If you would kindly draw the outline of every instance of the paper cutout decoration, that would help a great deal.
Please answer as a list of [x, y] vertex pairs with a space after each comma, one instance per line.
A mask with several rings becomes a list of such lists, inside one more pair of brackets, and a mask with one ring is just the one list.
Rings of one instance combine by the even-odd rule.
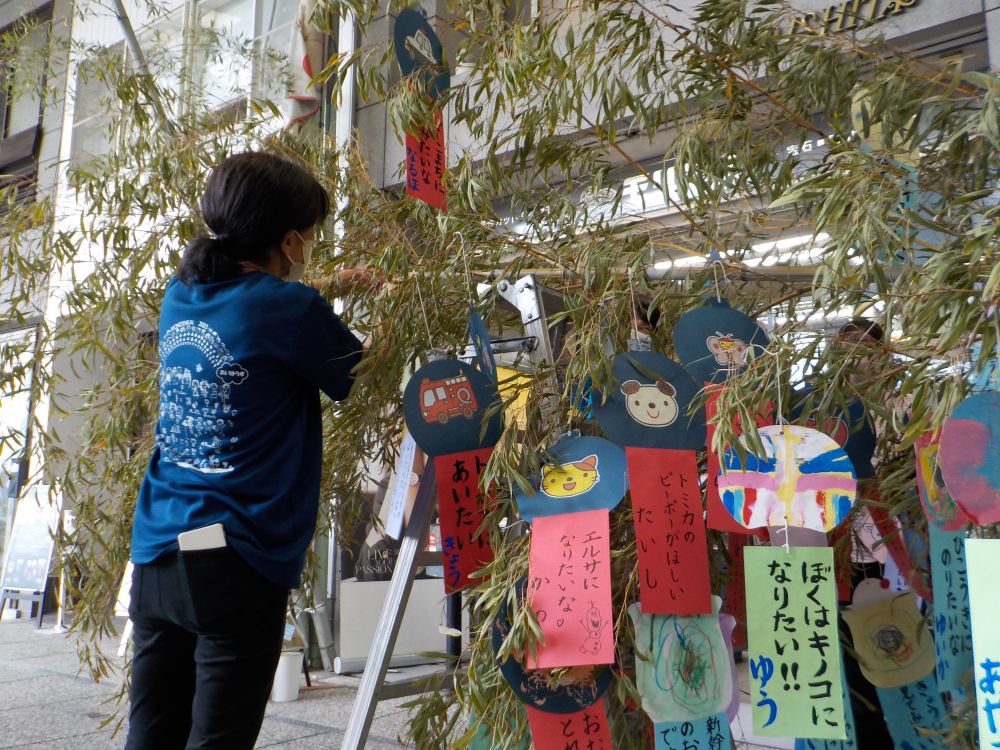
[[727, 650], [718, 612], [722, 600], [714, 596], [714, 614], [690, 616], [644, 614], [638, 605], [632, 604], [628, 610], [635, 629], [636, 669], [636, 686], [642, 699], [642, 707], [654, 723], [703, 720], [729, 709], [734, 689], [731, 651]]
[[933, 619], [937, 684], [942, 692], [962, 689], [962, 679], [972, 667], [973, 648], [970, 624], [969, 597], [965, 555], [965, 531], [945, 531], [928, 524], [932, 581], [934, 594]]
[[822, 739], [845, 739], [844, 705], [840, 687], [841, 667], [832, 548], [778, 548], [761, 546], [745, 548], [751, 703], [754, 734], [767, 737], [810, 737]]
[[939, 463], [940, 444], [936, 433], [925, 433], [914, 443], [917, 485], [922, 507], [930, 524], [946, 531], [964, 529], [971, 521], [950, 496], [942, 478]]
[[1000, 522], [1000, 392], [989, 391], [970, 396], [961, 402], [942, 426], [939, 453], [941, 473], [945, 484], [955, 503], [977, 526]]
[[432, 207], [443, 211], [447, 211], [447, 201], [444, 177], [447, 164], [443, 118], [440, 111], [434, 113], [434, 129], [414, 134], [405, 132], [405, 189], [408, 194]]
[[517, 487], [515, 494], [520, 517], [531, 524], [535, 518], [597, 509], [612, 510], [622, 499], [627, 489], [627, 481], [625, 453], [617, 446], [607, 440], [590, 436], [562, 438], [546, 455], [546, 461], [542, 467], [542, 476], [535, 478], [535, 493], [531, 495]]
[[434, 460], [443, 542], [442, 550], [446, 591], [457, 591], [471, 584], [470, 574], [492, 561], [493, 557], [482, 523], [486, 510], [486, 499], [479, 487], [480, 476], [502, 431], [502, 419], [496, 385], [466, 363], [449, 358], [426, 362], [409, 380], [404, 390], [403, 409], [407, 429], [420, 449]]
[[693, 721], [656, 723], [654, 727], [655, 750], [726, 750], [732, 746], [732, 738], [728, 720], [724, 714], [716, 714], [706, 719]]
[[658, 353], [633, 351], [616, 356], [612, 364], [613, 384], [603, 403], [598, 399], [594, 406], [594, 414], [601, 428], [612, 442], [622, 446], [698, 450], [704, 447], [706, 437], [704, 408], [700, 407], [688, 414], [696, 400], [700, 388], [682, 366]]
[[708, 304], [687, 313], [678, 320], [674, 328], [674, 344], [678, 357], [685, 368], [697, 382], [723, 382], [732, 373], [742, 370], [751, 358], [766, 348], [769, 342], [767, 335], [756, 321], [729, 306], [728, 302], [712, 300]]
[[631, 480], [631, 492], [638, 558], [641, 611], [652, 614], [675, 614], [692, 615], [712, 612], [708, 549], [704, 524], [696, 454], [689, 450], [670, 450], [628, 447], [626, 452]]
[[560, 714], [548, 713], [528, 706], [526, 709], [534, 747], [549, 750], [615, 750], [612, 742], [606, 713], [603, 702], [598, 702], [588, 708], [572, 714]]
[[711, 612], [707, 546], [705, 536], [696, 452], [705, 445], [704, 409], [687, 414], [698, 394], [698, 386], [680, 365], [657, 353], [634, 351], [616, 356], [612, 366], [614, 388], [603, 404], [593, 407], [599, 424], [612, 441], [626, 447], [638, 551], [640, 601], [644, 612], [660, 614], [694, 614]]
[[863, 507], [852, 516], [851, 533], [852, 559], [853, 563], [862, 564], [879, 563], [884, 565], [888, 557], [888, 550], [867, 507]]
[[[496, 385], [466, 363], [451, 359], [438, 359], [424, 364], [409, 380], [404, 390], [404, 418], [408, 429], [419, 447], [430, 457], [494, 446], [502, 433], [502, 416], [498, 407], [499, 399]], [[483, 435], [483, 422], [487, 427]]]
[[838, 408], [819, 425], [816, 416], [812, 411], [815, 405], [815, 387], [808, 385], [796, 393], [798, 397], [791, 413], [793, 422], [819, 431], [831, 437], [844, 449], [854, 468], [856, 476], [861, 479], [875, 477], [872, 461], [876, 446], [876, 437], [872, 423], [861, 400], [855, 400], [847, 404], [846, 409]]
[[489, 332], [481, 315], [470, 305], [468, 328], [469, 337], [475, 350], [475, 356], [480, 372], [486, 375], [488, 379], [494, 383], [498, 381], [497, 363], [494, 354]]
[[978, 715], [980, 748], [996, 748], [1000, 742], [1000, 626], [1000, 598], [996, 593], [997, 572], [1000, 568], [1000, 539], [967, 539], [965, 543], [970, 603], [971, 625], [974, 656], [974, 679]]
[[763, 458], [747, 453], [744, 460], [734, 448], [727, 449], [719, 485], [724, 504], [737, 521], [747, 528], [784, 525], [801, 526], [819, 531], [830, 531], [845, 518], [855, 500], [857, 484], [853, 467], [845, 452], [829, 437], [815, 430], [798, 426], [776, 425], [759, 428], [759, 432], [765, 452]]
[[[881, 595], [876, 592], [874, 600], [864, 601], [867, 594], [863, 586], [859, 586], [855, 591], [852, 607], [843, 611], [842, 616], [850, 628], [861, 671], [865, 678], [877, 687], [894, 688], [917, 681], [935, 670], [933, 640], [923, 621], [913, 592], [896, 593], [883, 589]], [[870, 578], [875, 588], [880, 586]]]
[[841, 694], [844, 707], [845, 729], [846, 739], [827, 739], [797, 738], [795, 743], [794, 750], [858, 750], [858, 745], [852, 707], [848, 690], [843, 656], [841, 653]]
[[528, 602], [536, 614], [544, 641], [539, 645], [536, 659], [529, 654], [526, 661], [529, 668], [570, 667], [614, 663], [614, 641], [610, 567], [609, 518], [607, 509], [534, 518], [529, 557]]
[[435, 457], [435, 474], [437, 482], [439, 517], [441, 532], [445, 592], [453, 593], [481, 580], [472, 575], [494, 560], [494, 555], [482, 526], [492, 499], [483, 493], [480, 483], [481, 476], [488, 462], [493, 448]]
[[[718, 402], [723, 390], [723, 385], [706, 385], [705, 393], [707, 464], [706, 497], [707, 516], [706, 525], [710, 528], [733, 534], [747, 535], [747, 529], [737, 522], [724, 505], [720, 496], [718, 484], [720, 463], [717, 451], [712, 449], [713, 438], [716, 429], [715, 418], [718, 412]], [[771, 410], [767, 408], [763, 413], [757, 415], [756, 426], [761, 427], [774, 423], [769, 414]], [[734, 421], [733, 428], [736, 435], [741, 433], [741, 425]]]
[[[894, 688], [876, 687], [886, 725], [896, 748], [915, 750], [938, 750], [945, 745], [942, 737], [950, 728], [946, 709], [933, 673], [913, 683]], [[926, 735], [922, 730], [932, 733]]]
[[904, 538], [905, 529], [901, 528], [897, 520], [891, 517], [887, 508], [880, 506], [881, 499], [876, 487], [869, 484], [865, 489], [865, 500], [868, 501], [867, 509], [879, 533], [892, 561], [908, 584], [921, 598], [930, 601], [934, 598], [928, 582], [914, 564], [912, 555]]
[[399, 11], [394, 22], [393, 37], [394, 51], [404, 77], [414, 73], [426, 80], [428, 95], [434, 100], [450, 87], [450, 73], [444, 62], [442, 43], [425, 16], [415, 9], [407, 8]]
[[[549, 670], [524, 668], [521, 654], [513, 654], [505, 660], [498, 662], [501, 673], [518, 699], [527, 706], [546, 712], [558, 714], [573, 714], [591, 706], [602, 698], [609, 688], [612, 678], [612, 671], [605, 666], [570, 670], [560, 678], [555, 678]], [[495, 656], [499, 654], [501, 647], [511, 628], [509, 614], [506, 608], [502, 606], [492, 627], [492, 645]], [[517, 584], [518, 601], [523, 601], [527, 586], [527, 579], [523, 578]]]

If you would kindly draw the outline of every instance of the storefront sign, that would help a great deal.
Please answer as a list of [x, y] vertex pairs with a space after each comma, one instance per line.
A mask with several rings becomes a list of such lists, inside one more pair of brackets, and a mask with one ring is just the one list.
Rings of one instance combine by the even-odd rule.
[[844, 32], [866, 27], [891, 17], [901, 15], [917, 5], [920, 0], [844, 0], [822, 10], [802, 14], [793, 19], [790, 31], [796, 33], [808, 30], [823, 34]]

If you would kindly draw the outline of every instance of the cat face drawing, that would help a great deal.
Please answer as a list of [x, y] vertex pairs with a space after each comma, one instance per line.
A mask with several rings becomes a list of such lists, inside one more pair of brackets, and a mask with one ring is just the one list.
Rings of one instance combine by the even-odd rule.
[[591, 454], [579, 461], [560, 465], [547, 465], [542, 467], [542, 477], [541, 490], [545, 495], [555, 498], [565, 498], [572, 497], [585, 493], [594, 487], [601, 480], [597, 469], [598, 465], [598, 458], [596, 454]]

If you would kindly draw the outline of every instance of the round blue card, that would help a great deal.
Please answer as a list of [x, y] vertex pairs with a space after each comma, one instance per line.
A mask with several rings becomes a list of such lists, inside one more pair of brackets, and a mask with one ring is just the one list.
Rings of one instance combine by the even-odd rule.
[[727, 302], [714, 300], [704, 306], [688, 312], [677, 321], [674, 328], [674, 344], [678, 357], [685, 368], [699, 384], [708, 382], [719, 383], [726, 380], [730, 372], [743, 370], [749, 359], [768, 346], [768, 337], [758, 323], [743, 313], [731, 308]]
[[[502, 417], [496, 385], [470, 365], [454, 359], [439, 359], [425, 364], [412, 376], [406, 386], [403, 399], [404, 419], [410, 433], [419, 447], [430, 457], [494, 446], [502, 433]], [[483, 434], [484, 419], [487, 423]]]
[[428, 80], [428, 92], [433, 100], [450, 87], [450, 74], [444, 63], [442, 43], [425, 17], [415, 9], [407, 8], [399, 11], [394, 24], [393, 35], [393, 43], [398, 63], [404, 76], [416, 72]]
[[700, 390], [699, 384], [676, 362], [658, 353], [633, 351], [617, 356], [612, 365], [614, 387], [603, 404], [595, 403], [594, 412], [598, 423], [610, 440], [621, 446], [653, 448], [697, 450], [705, 446], [706, 438], [706, 419], [704, 405], [700, 406], [692, 414], [688, 413]]
[[611, 509], [618, 505], [627, 490], [626, 456], [623, 450], [609, 441], [594, 436], [562, 438], [545, 456], [541, 476], [533, 478], [535, 492], [532, 496], [519, 489], [514, 492], [521, 518], [530, 523], [534, 518], [599, 509]]
[[[517, 659], [511, 657], [503, 661], [498, 661], [501, 673], [519, 700], [527, 705], [544, 712], [562, 714], [576, 713], [591, 706], [604, 696], [610, 685], [613, 673], [605, 666], [595, 667], [588, 680], [554, 685], [548, 670], [526, 670]], [[502, 607], [493, 625], [492, 632], [492, 645], [495, 655], [499, 653], [500, 648], [510, 629], [510, 622], [506, 607]], [[518, 600], [522, 602], [526, 589], [527, 579], [523, 578], [517, 584]]]

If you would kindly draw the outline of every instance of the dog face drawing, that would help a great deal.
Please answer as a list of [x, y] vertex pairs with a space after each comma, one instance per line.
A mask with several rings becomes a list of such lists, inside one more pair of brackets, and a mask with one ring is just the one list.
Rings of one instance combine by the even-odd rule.
[[649, 427], [664, 427], [673, 423], [677, 418], [679, 410], [676, 398], [676, 389], [668, 382], [662, 379], [653, 384], [642, 384], [635, 380], [625, 381], [621, 387], [621, 392], [625, 396], [627, 411], [630, 417], [640, 424]]
[[546, 495], [557, 498], [564, 498], [576, 496], [587, 492], [601, 480], [597, 469], [598, 459], [597, 454], [590, 454], [580, 461], [559, 465], [547, 465], [542, 467], [542, 477], [541, 490]]

